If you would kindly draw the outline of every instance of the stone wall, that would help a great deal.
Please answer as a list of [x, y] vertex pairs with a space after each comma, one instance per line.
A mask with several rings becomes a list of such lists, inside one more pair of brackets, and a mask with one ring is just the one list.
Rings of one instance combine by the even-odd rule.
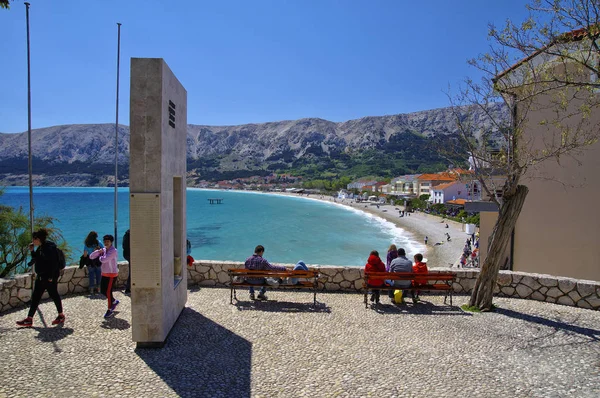
[[[584, 308], [600, 310], [600, 282], [578, 280], [539, 274], [531, 274], [520, 272], [500, 271], [495, 290], [497, 296], [528, 299]], [[244, 263], [238, 262], [200, 260], [195, 262], [193, 267], [188, 267], [188, 285], [194, 285], [216, 287], [229, 287], [229, 277], [226, 271], [231, 268], [242, 268]], [[355, 267], [323, 266], [315, 265], [321, 272], [318, 289], [325, 291], [340, 291], [359, 292], [362, 286], [363, 269]], [[31, 297], [31, 275], [21, 275], [11, 279], [0, 279], [0, 311], [23, 306]], [[67, 267], [59, 283], [59, 294], [64, 295], [86, 292], [88, 286], [87, 269], [77, 269], [77, 267]], [[441, 272], [452, 271], [457, 273], [457, 279], [453, 286], [455, 293], [468, 294], [472, 291], [479, 269], [434, 268], [432, 272]], [[119, 274], [117, 286], [123, 286], [128, 276], [128, 264], [123, 262], [119, 264]], [[291, 269], [294, 264], [286, 264]]]
[[[31, 274], [23, 274], [13, 278], [5, 279], [0, 278], [0, 313], [10, 309], [24, 306], [31, 300], [32, 286], [32, 278]], [[87, 267], [80, 269], [76, 266], [70, 266], [65, 268], [64, 272], [59, 281], [57, 290], [61, 296], [72, 294], [80, 294], [88, 291], [89, 281], [87, 271]], [[117, 286], [123, 286], [127, 279], [129, 267], [127, 262], [119, 263], [119, 275], [117, 279]], [[46, 291], [41, 299], [46, 299], [50, 297]]]

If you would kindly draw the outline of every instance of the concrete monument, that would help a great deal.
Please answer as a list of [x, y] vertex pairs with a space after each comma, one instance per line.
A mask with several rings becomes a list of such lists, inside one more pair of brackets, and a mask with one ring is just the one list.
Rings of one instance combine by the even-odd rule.
[[130, 122], [130, 192], [131, 270], [132, 336], [138, 347], [162, 347], [187, 301], [187, 274], [184, 268], [186, 253], [186, 157], [187, 123], [187, 92], [164, 61], [158, 58], [131, 58]]

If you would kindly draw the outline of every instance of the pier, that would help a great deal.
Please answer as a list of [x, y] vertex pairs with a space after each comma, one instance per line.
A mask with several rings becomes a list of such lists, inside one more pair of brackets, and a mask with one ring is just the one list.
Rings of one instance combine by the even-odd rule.
[[223, 202], [223, 198], [208, 198], [208, 200], [211, 205], [214, 204], [222, 204]]

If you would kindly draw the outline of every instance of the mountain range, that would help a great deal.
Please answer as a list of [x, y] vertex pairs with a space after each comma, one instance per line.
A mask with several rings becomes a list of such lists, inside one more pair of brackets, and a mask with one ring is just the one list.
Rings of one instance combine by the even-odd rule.
[[[310, 179], [349, 176], [353, 178], [368, 175], [387, 177], [410, 173], [440, 171], [452, 164], [457, 166], [466, 164], [467, 154], [459, 137], [456, 114], [450, 107], [411, 113], [361, 118], [344, 122], [333, 122], [317, 118], [228, 126], [187, 125], [187, 141], [188, 185], [201, 180], [216, 180], [267, 174], [273, 172], [290, 173]], [[33, 173], [38, 185], [107, 185], [114, 174], [115, 124], [77, 124], [34, 129], [32, 135]], [[0, 185], [27, 185], [28, 140], [25, 132], [14, 134], [0, 133]], [[119, 184], [128, 185], [129, 128], [120, 124], [118, 144]], [[482, 111], [475, 108], [460, 108], [460, 118], [468, 117], [477, 124], [480, 131], [492, 131], [492, 126]], [[490, 111], [496, 118], [507, 118], [507, 111], [501, 104], [491, 106]]]

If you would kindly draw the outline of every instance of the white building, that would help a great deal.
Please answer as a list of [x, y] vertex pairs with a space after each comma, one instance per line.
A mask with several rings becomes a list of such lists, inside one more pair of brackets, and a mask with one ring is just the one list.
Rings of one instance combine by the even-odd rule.
[[463, 199], [470, 199], [469, 190], [465, 182], [457, 181], [440, 184], [431, 188], [429, 201], [435, 204], [441, 203], [445, 203], [450, 200]]

